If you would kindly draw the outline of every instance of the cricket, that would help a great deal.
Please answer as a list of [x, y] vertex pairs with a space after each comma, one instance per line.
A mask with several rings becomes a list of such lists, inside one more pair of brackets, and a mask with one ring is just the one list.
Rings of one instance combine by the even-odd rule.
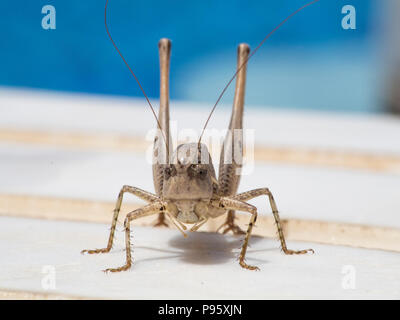
[[[210, 219], [226, 215], [226, 220], [219, 229], [225, 234], [230, 231], [235, 235], [244, 235], [244, 241], [239, 254], [239, 263], [242, 268], [249, 270], [260, 270], [257, 266], [246, 264], [246, 254], [252, 231], [257, 219], [258, 211], [256, 207], [247, 202], [253, 198], [265, 196], [272, 211], [282, 251], [286, 255], [313, 253], [313, 249], [295, 250], [288, 249], [282, 228], [276, 203], [272, 194], [268, 188], [259, 188], [237, 194], [240, 178], [243, 153], [242, 144], [235, 143], [233, 132], [238, 130], [242, 133], [245, 96], [247, 62], [268, 38], [273, 33], [290, 18], [306, 7], [320, 0], [315, 0], [298, 9], [284, 20], [269, 34], [262, 41], [251, 54], [248, 45], [243, 43], [238, 45], [237, 54], [237, 68], [235, 74], [224, 88], [207, 119], [201, 135], [197, 142], [182, 144], [173, 149], [171, 142], [169, 126], [170, 119], [169, 112], [169, 80], [171, 45], [171, 40], [164, 38], [158, 42], [160, 67], [160, 100], [158, 117], [139, 81], [114, 42], [108, 30], [106, 17], [108, 0], [105, 9], [105, 24], [107, 33], [113, 45], [134, 77], [143, 93], [155, 117], [160, 134], [155, 137], [153, 148], [153, 162], [152, 169], [155, 193], [150, 192], [128, 185], [123, 186], [119, 194], [114, 211], [107, 246], [100, 249], [84, 250], [80, 253], [96, 254], [109, 252], [112, 248], [118, 218], [125, 193], [130, 193], [145, 201], [146, 205], [127, 214], [124, 221], [126, 256], [126, 261], [123, 266], [116, 268], [107, 268], [104, 272], [119, 272], [128, 270], [132, 267], [133, 261], [131, 251], [131, 221], [145, 216], [158, 215], [156, 226], [167, 226], [167, 218], [186, 236], [185, 230], [193, 232], [197, 230]], [[210, 153], [206, 145], [200, 142], [213, 112], [228, 87], [236, 77], [236, 83], [231, 118], [221, 152], [217, 179]], [[245, 233], [235, 222], [235, 211], [249, 213], [249, 223]], [[231, 155], [235, 152], [236, 157], [231, 161], [226, 161], [226, 155]], [[240, 150], [233, 150], [239, 146]]]

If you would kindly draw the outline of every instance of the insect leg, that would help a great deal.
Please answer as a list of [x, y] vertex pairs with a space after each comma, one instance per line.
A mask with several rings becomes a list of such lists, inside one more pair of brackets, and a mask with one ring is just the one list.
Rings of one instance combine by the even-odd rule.
[[108, 243], [106, 248], [97, 249], [89, 250], [82, 250], [81, 253], [95, 254], [98, 253], [105, 253], [110, 251], [112, 247], [118, 217], [122, 203], [124, 193], [128, 192], [135, 195], [143, 200], [148, 202], [152, 202], [158, 200], [158, 197], [151, 193], [140, 189], [135, 187], [127, 186], [129, 185], [124, 185], [119, 194], [114, 211]]
[[[165, 38], [160, 40], [158, 44], [159, 48], [160, 72], [160, 106], [158, 118], [159, 118], [159, 123], [165, 140], [164, 142], [162, 136], [158, 137], [154, 142], [154, 156], [153, 167], [153, 178], [156, 194], [160, 197], [162, 196], [163, 180], [164, 179], [163, 172], [163, 164], [170, 164], [170, 147], [172, 144], [170, 135], [169, 124], [170, 119], [169, 110], [169, 74], [170, 64], [171, 42], [170, 40]], [[165, 220], [165, 213], [159, 213], [157, 222], [154, 226], [168, 226]], [[159, 159], [165, 162], [160, 163]], [[160, 153], [163, 149], [165, 153]]]
[[279, 215], [277, 207], [274, 198], [272, 194], [268, 188], [259, 188], [236, 195], [234, 198], [241, 201], [247, 201], [256, 197], [263, 195], [267, 195], [269, 199], [270, 204], [275, 221], [280, 241], [282, 250], [286, 254], [304, 254], [308, 252], [314, 253], [313, 249], [300, 250], [296, 251], [287, 248], [285, 239], [284, 234], [282, 229]]
[[251, 270], [259, 270], [259, 268], [255, 266], [248, 265], [245, 261], [245, 257], [248, 245], [252, 230], [257, 218], [257, 208], [254, 206], [239, 200], [233, 198], [223, 197], [218, 201], [218, 207], [227, 209], [236, 210], [252, 213], [246, 234], [239, 257], [239, 263], [243, 268]]
[[203, 225], [208, 221], [208, 218], [203, 218], [193, 226], [190, 230], [192, 232], [196, 231]]
[[232, 231], [234, 235], [241, 235], [246, 233], [238, 226], [238, 225], [234, 223], [235, 217], [235, 211], [233, 210], [229, 210], [227, 216], [226, 220], [221, 226], [220, 225], [216, 231], [217, 232], [223, 228], [224, 226], [225, 228], [222, 233], [225, 234], [229, 232], [230, 231]]
[[126, 217], [124, 222], [125, 232], [126, 256], [126, 264], [118, 268], [109, 268], [103, 271], [108, 272], [115, 272], [126, 271], [131, 267], [132, 263], [131, 249], [130, 232], [130, 222], [135, 219], [146, 216], [158, 213], [163, 210], [165, 210], [164, 204], [160, 201], [156, 201], [145, 206], [137, 209], [129, 213]]
[[[224, 144], [221, 152], [219, 170], [219, 178], [220, 196], [232, 196], [236, 194], [240, 180], [240, 171], [242, 166], [243, 156], [243, 152], [242, 145], [243, 135], [242, 131], [243, 127], [243, 118], [245, 91], [246, 79], [246, 72], [247, 64], [240, 69], [237, 75], [234, 99], [231, 118], [228, 131], [224, 141]], [[229, 210], [227, 218], [224, 224], [220, 226], [217, 231], [223, 227], [225, 227], [223, 232], [224, 234], [232, 230], [234, 234], [245, 234], [234, 222], [235, 218], [235, 210]], [[248, 58], [250, 50], [248, 44], [241, 44], [238, 46], [237, 61], [237, 68], [239, 69]]]
[[164, 211], [166, 212], [162, 212], [167, 215], [176, 227], [182, 234], [185, 237], [187, 237], [187, 234], [183, 231], [186, 230], [186, 227], [181, 223], [177, 220], [173, 219], [175, 218], [169, 214], [168, 211]]

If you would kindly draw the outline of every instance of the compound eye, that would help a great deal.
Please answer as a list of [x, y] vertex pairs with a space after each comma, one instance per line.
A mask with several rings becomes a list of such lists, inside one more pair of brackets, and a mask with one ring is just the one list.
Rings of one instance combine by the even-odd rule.
[[205, 177], [207, 173], [207, 170], [205, 169], [200, 169], [198, 172], [198, 173], [201, 177]]
[[175, 175], [176, 173], [176, 172], [175, 168], [171, 166], [167, 166], [164, 170], [164, 177], [167, 179], [171, 178], [170, 177]]
[[197, 172], [197, 166], [196, 164], [192, 164], [188, 167], [187, 172], [190, 178], [191, 177], [195, 177]]

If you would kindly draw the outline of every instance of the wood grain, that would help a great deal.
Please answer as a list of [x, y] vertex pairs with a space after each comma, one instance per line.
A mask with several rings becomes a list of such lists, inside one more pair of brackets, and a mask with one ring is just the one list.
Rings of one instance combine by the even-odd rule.
[[92, 298], [74, 296], [62, 294], [50, 292], [48, 293], [28, 291], [11, 290], [5, 289], [0, 289], [0, 300], [81, 300], [88, 299], [92, 300]]
[[[387, 250], [400, 252], [400, 229], [395, 228], [371, 226], [323, 221], [292, 219], [282, 219], [282, 223], [287, 240], [304, 241], [335, 245], [340, 245], [364, 248]], [[44, 197], [40, 197], [28, 195], [16, 195], [0, 194], [0, 215], [7, 216], [68, 221], [78, 221], [104, 223], [111, 223], [114, 202], [105, 202], [85, 200]], [[252, 235], [258, 236], [276, 238], [276, 230], [272, 216], [260, 215]], [[199, 230], [214, 233], [224, 221], [225, 217], [220, 217], [210, 221]], [[150, 226], [154, 224], [156, 217], [152, 216], [133, 221], [133, 225]], [[126, 202], [120, 215], [120, 221], [124, 219], [124, 214], [136, 208], [141, 204]], [[238, 213], [237, 218], [238, 224], [244, 228], [249, 221], [249, 215]]]
[[[254, 157], [255, 161], [305, 165], [365, 170], [377, 172], [386, 172], [400, 174], [400, 156], [388, 154], [374, 154], [363, 152], [340, 150], [308, 149], [304, 148], [277, 147], [255, 146], [254, 153]], [[152, 145], [152, 141], [147, 141], [143, 138], [145, 137], [98, 133], [96, 134], [64, 132], [47, 132], [35, 130], [28, 130], [5, 128], [0, 129], [0, 141], [7, 142], [27, 144], [51, 146], [59, 148], [68, 148], [101, 151], [136, 152], [143, 153]]]

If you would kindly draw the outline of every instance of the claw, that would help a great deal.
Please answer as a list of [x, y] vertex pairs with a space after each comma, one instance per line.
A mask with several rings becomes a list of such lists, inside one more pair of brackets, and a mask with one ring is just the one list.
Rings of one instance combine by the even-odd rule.
[[86, 253], [91, 254], [106, 253], [110, 251], [110, 249], [108, 248], [103, 248], [101, 249], [95, 249], [93, 250], [85, 249], [80, 252], [81, 254], [85, 254]]
[[246, 264], [244, 260], [240, 260], [239, 263], [242, 268], [249, 270], [259, 271], [260, 269], [256, 266], [254, 266]]
[[285, 254], [289, 255], [298, 254], [305, 254], [309, 252], [311, 252], [313, 254], [315, 253], [313, 249], [300, 250], [296, 251], [296, 250], [285, 249], [283, 250]]
[[126, 271], [132, 266], [129, 264], [127, 264], [123, 266], [118, 268], [108, 268], [102, 271], [106, 273], [111, 272], [115, 272], [113, 273], [117, 272]]

